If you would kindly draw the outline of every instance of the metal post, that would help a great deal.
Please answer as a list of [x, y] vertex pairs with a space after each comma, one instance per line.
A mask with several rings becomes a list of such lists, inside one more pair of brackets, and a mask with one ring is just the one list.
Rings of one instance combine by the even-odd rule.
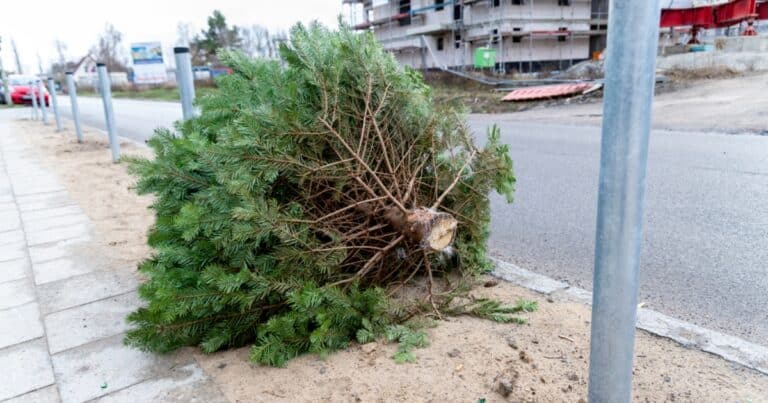
[[112, 104], [111, 95], [111, 84], [105, 63], [97, 63], [97, 67], [100, 90], [103, 102], [106, 124], [113, 162], [118, 162], [120, 155], [119, 145], [116, 130]]
[[32, 119], [37, 121], [38, 117], [38, 111], [37, 98], [34, 93], [34, 89], [35, 87], [34, 82], [30, 81], [28, 84], [29, 90], [29, 94], [31, 98], [32, 104]]
[[41, 109], [42, 113], [42, 120], [44, 124], [48, 125], [47, 116], [47, 110], [44, 93], [44, 89], [43, 80], [39, 79], [41, 80], [37, 80], [38, 98], [38, 103]]
[[51, 98], [51, 102], [53, 109], [57, 128], [57, 132], [60, 132], [62, 129], [60, 116], [57, 101], [57, 97], [54, 80], [51, 76], [47, 80], [50, 94]]
[[80, 116], [78, 104], [77, 99], [76, 89], [73, 77], [73, 72], [66, 72], [66, 78], [69, 96], [70, 96], [70, 100], [72, 112], [72, 116], [74, 121], [78, 143], [83, 143], [83, 136], [80, 123]]
[[426, 53], [427, 51], [426, 46], [427, 46], [423, 35], [420, 36], [421, 54], [421, 65], [423, 73], [426, 73], [427, 69], [426, 58]]
[[630, 402], [631, 396], [633, 353], [637, 306], [638, 278], [646, 168], [659, 29], [660, 7], [659, 0], [638, 1], [630, 0], [613, 0], [609, 19], [603, 121], [597, 219], [588, 399], [592, 403], [615, 403]]
[[195, 115], [194, 104], [195, 95], [194, 82], [189, 47], [175, 47], [174, 50], [176, 66], [176, 76], [178, 88], [179, 88], [184, 120], [192, 119]]
[[11, 104], [12, 102], [10, 98], [10, 94], [9, 89], [7, 77], [2, 63], [2, 59], [0, 59], [0, 80], [2, 80], [3, 85], [3, 89], [4, 99], [6, 104]]

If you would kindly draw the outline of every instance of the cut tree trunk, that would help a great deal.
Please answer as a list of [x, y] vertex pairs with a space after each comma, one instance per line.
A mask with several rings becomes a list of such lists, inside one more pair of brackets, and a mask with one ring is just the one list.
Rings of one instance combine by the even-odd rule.
[[420, 244], [424, 249], [435, 251], [442, 251], [449, 247], [453, 242], [458, 222], [453, 216], [447, 213], [428, 208], [420, 207], [408, 210], [405, 214], [400, 208], [393, 207], [387, 212], [385, 216], [394, 229], [402, 234], [410, 241]]

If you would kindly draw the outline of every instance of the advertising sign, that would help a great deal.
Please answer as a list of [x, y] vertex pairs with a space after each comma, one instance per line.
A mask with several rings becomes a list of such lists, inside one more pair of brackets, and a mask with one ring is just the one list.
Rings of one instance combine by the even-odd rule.
[[133, 63], [134, 73], [134, 83], [139, 84], [158, 84], [166, 82], [167, 78], [166, 69], [163, 60], [162, 48], [160, 42], [146, 42], [144, 43], [135, 43], [131, 44], [131, 55]]

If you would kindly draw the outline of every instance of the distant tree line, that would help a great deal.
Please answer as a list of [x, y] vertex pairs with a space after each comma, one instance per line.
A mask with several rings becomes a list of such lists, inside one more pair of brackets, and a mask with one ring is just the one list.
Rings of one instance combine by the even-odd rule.
[[258, 25], [247, 27], [229, 26], [224, 15], [218, 10], [214, 10], [207, 20], [207, 27], [193, 37], [189, 37], [189, 25], [179, 23], [178, 34], [178, 43], [189, 45], [194, 65], [219, 65], [220, 63], [216, 55], [220, 49], [238, 49], [254, 57], [267, 58], [276, 58], [278, 54], [279, 44], [287, 40], [287, 34], [283, 31], [271, 32], [265, 27]]
[[[225, 16], [218, 10], [214, 10], [211, 16], [207, 17], [207, 27], [197, 34], [191, 35], [192, 27], [186, 23], [179, 23], [177, 30], [178, 37], [177, 45], [189, 46], [191, 52], [193, 65], [206, 65], [219, 66], [220, 62], [215, 54], [221, 49], [238, 49], [253, 57], [264, 58], [277, 58], [280, 43], [286, 41], [288, 36], [285, 31], [270, 32], [267, 28], [259, 25], [253, 25], [249, 27], [230, 26], [227, 22]], [[110, 72], [125, 72], [129, 71], [127, 53], [124, 48], [123, 33], [111, 24], [107, 24], [104, 30], [100, 35], [95, 45], [90, 48], [89, 54], [99, 61], [105, 63]], [[67, 58], [67, 45], [62, 41], [57, 39], [54, 43], [58, 57], [51, 64], [50, 73], [58, 80], [62, 80], [65, 72], [75, 69], [80, 59], [72, 60]]]

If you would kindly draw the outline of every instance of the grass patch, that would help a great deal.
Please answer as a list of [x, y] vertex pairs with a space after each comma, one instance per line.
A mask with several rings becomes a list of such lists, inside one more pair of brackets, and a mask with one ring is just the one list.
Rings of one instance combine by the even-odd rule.
[[499, 92], [494, 92], [489, 88], [468, 88], [458, 85], [435, 83], [430, 83], [433, 89], [434, 101], [437, 104], [451, 104], [455, 106], [463, 107], [473, 113], [503, 113], [514, 112], [519, 109], [519, 105], [511, 102], [502, 102], [501, 99], [504, 94]]
[[435, 104], [449, 104], [456, 107], [460, 107], [465, 109], [472, 113], [501, 113], [514, 112], [518, 110], [519, 106], [514, 103], [501, 101], [504, 93], [493, 91], [494, 87], [470, 80], [445, 73], [439, 72], [427, 72], [424, 76], [425, 82], [432, 87], [434, 100]]
[[[180, 97], [178, 88], [172, 87], [159, 87], [153, 88], [139, 90], [129, 89], [128, 90], [116, 89], [112, 91], [112, 98], [149, 100], [168, 101], [179, 101]], [[195, 90], [196, 97], [201, 97], [218, 89], [214, 87], [197, 87]], [[95, 90], [80, 90], [77, 95], [90, 96], [100, 96]]]
[[690, 68], [682, 68], [678, 67], [665, 70], [663, 74], [672, 80], [681, 81], [699, 80], [732, 78], [740, 75], [741, 74], [737, 71], [728, 67], [720, 66], [712, 66], [714, 67]]

